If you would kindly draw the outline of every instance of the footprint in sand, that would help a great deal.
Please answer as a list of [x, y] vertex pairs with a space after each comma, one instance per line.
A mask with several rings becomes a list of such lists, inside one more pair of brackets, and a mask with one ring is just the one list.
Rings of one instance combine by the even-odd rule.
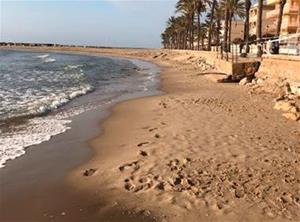
[[158, 134], [155, 134], [154, 137], [158, 139], [158, 138], [162, 137]]
[[144, 157], [149, 155], [148, 154], [146, 151], [140, 150], [139, 153], [139, 155], [144, 156]]
[[167, 108], [167, 104], [165, 102], [162, 102], [158, 104], [164, 108]]
[[158, 129], [159, 128], [154, 127], [156, 128], [151, 128], [150, 127], [149, 132], [151, 132]]
[[83, 174], [85, 176], [90, 176], [94, 175], [97, 170], [96, 168], [92, 168], [90, 169], [86, 169]]
[[153, 182], [151, 178], [149, 177], [145, 177], [137, 178], [135, 181], [133, 177], [132, 177], [124, 180], [125, 184], [124, 183], [124, 188], [128, 191], [133, 192], [146, 191], [153, 187]]
[[144, 145], [149, 144], [149, 142], [142, 142], [136, 145], [139, 147], [140, 147]]
[[119, 169], [122, 173], [125, 169], [126, 170], [132, 169], [134, 173], [136, 171], [140, 168], [140, 167], [138, 163], [140, 161], [132, 161], [134, 162], [123, 164], [123, 165], [119, 167]]

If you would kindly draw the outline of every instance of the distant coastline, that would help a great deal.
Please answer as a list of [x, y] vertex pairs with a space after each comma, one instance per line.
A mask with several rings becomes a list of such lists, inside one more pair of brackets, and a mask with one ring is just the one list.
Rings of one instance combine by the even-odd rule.
[[67, 44], [48, 43], [37, 43], [31, 42], [33, 43], [23, 42], [14, 42], [8, 41], [10, 42], [0, 42], [0, 47], [48, 47], [67, 48], [86, 48], [105, 49], [145, 49], [147, 48], [136, 47], [138, 48], [126, 47], [118, 47], [104, 46], [86, 45]]

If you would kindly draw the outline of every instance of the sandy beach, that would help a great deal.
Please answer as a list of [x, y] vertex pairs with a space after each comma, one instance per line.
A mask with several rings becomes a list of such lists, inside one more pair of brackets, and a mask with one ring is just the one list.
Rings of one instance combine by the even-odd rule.
[[[69, 170], [65, 186], [86, 198], [93, 207], [93, 218], [85, 221], [162, 221], [176, 222], [187, 221], [300, 221], [300, 131], [299, 122], [289, 120], [282, 117], [281, 112], [273, 109], [273, 95], [265, 93], [251, 93], [244, 87], [232, 83], [220, 84], [214, 80], [224, 76], [211, 65], [201, 58], [201, 52], [191, 52], [147, 49], [99, 49], [77, 48], [42, 48], [41, 50], [63, 51], [136, 58], [152, 62], [162, 67], [162, 71], [160, 75], [162, 95], [141, 98], [122, 102], [113, 107], [111, 114], [100, 123], [98, 131], [92, 140], [87, 141], [94, 154], [84, 158], [91, 160], [75, 168]], [[61, 217], [56, 221], [68, 221], [68, 217]], [[116, 208], [122, 213], [115, 213]], [[95, 125], [91, 128], [95, 131]]]

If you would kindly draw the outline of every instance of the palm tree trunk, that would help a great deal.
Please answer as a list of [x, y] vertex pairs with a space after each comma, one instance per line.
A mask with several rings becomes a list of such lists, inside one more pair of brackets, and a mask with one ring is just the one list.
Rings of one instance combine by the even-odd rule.
[[230, 13], [229, 23], [228, 34], [228, 47], [230, 53], [231, 51], [231, 38], [232, 24], [233, 13], [231, 11]]
[[188, 32], [189, 40], [189, 48], [191, 51], [192, 47], [192, 24], [193, 20], [192, 22], [191, 18], [187, 18], [189, 19], [188, 24], [189, 24], [188, 27], [189, 31], [188, 29], [189, 34]]
[[191, 38], [192, 42], [191, 47], [192, 45], [192, 50], [194, 50], [194, 14], [191, 19]]
[[198, 11], [197, 16], [197, 49], [199, 52], [200, 48], [200, 14]]
[[250, 0], [246, 0], [245, 3], [245, 7], [246, 13], [245, 17], [244, 32], [244, 42], [246, 42], [246, 53], [249, 53], [250, 49], [249, 44], [249, 14], [251, 6], [251, 2]]
[[258, 0], [258, 10], [257, 27], [257, 47], [258, 45], [257, 50], [258, 48], [257, 54], [260, 58], [261, 57], [263, 53], [262, 50], [261, 42], [262, 34], [262, 20], [263, 4], [263, 0]]
[[220, 35], [219, 30], [221, 30], [221, 21], [219, 17], [217, 20], [217, 28], [218, 32], [216, 37], [217, 45], [218, 47], [220, 44]]
[[179, 36], [178, 45], [178, 49], [181, 49], [182, 37], [182, 32], [179, 32]]
[[184, 49], [187, 49], [187, 37], [188, 39], [189, 30], [187, 29], [184, 33]]
[[[225, 7], [225, 20], [224, 31], [223, 44], [223, 48], [225, 52], [228, 52], [228, 47], [227, 43], [228, 39], [228, 27], [229, 15], [228, 4], [228, 0], [226, 0]], [[228, 60], [228, 57], [226, 57], [226, 60]]]
[[[300, 33], [300, 3], [297, 5], [299, 6], [298, 9], [298, 24], [297, 33]], [[299, 38], [298, 37], [298, 39], [299, 39]]]
[[184, 32], [181, 32], [181, 36], [180, 45], [180, 49], [184, 49], [184, 35], [185, 37]]
[[212, 4], [211, 13], [209, 28], [208, 37], [208, 48], [209, 52], [211, 49], [212, 33], [213, 24], [214, 14], [215, 9], [217, 1], [216, 3], [216, 0], [213, 0]]
[[286, 0], [280, 0], [280, 8], [278, 18], [276, 33], [276, 36], [279, 37], [280, 35], [281, 29], [282, 19], [284, 7], [286, 3]]

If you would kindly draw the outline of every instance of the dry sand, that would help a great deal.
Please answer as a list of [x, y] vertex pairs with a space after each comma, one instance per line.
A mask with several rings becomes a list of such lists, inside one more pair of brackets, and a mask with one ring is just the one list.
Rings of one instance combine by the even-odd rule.
[[[105, 53], [149, 59], [165, 67], [161, 76], [163, 95], [139, 99], [121, 103], [114, 108], [111, 116], [102, 124], [103, 134], [89, 142], [96, 154], [90, 162], [74, 171], [70, 179], [75, 186], [102, 198], [104, 192], [108, 206], [123, 205], [135, 212], [150, 215], [159, 221], [287, 221], [300, 221], [300, 134], [299, 123], [284, 119], [279, 112], [272, 109], [272, 97], [268, 94], [255, 95], [248, 93], [245, 89], [234, 84], [218, 84], [201, 75], [202, 72], [219, 73], [206, 65], [196, 68], [195, 64], [187, 64], [186, 56], [176, 52], [167, 51], [161, 52], [142, 50], [131, 51], [117, 50], [109, 50]], [[87, 169], [95, 169], [88, 178], [82, 174]]]
[[131, 212], [151, 217], [155, 220], [175, 222], [188, 221], [300, 221], [300, 133], [299, 122], [290, 121], [282, 117], [280, 112], [273, 109], [272, 95], [266, 94], [255, 95], [235, 84], [220, 84], [210, 81], [218, 75], [202, 75], [203, 72], [219, 73], [201, 60], [201, 53], [193, 54], [192, 62], [189, 53], [153, 50], [95, 49], [70, 49], [64, 48], [55, 50], [88, 52], [139, 58], [152, 61], [164, 67], [161, 76], [162, 90], [166, 93], [160, 96], [137, 99], [121, 103], [115, 106], [110, 117], [101, 124], [103, 133], [89, 142], [95, 153], [91, 161], [72, 172], [68, 181], [80, 192], [106, 202], [106, 208], [99, 208], [99, 216], [104, 214], [117, 206], [124, 206]]

